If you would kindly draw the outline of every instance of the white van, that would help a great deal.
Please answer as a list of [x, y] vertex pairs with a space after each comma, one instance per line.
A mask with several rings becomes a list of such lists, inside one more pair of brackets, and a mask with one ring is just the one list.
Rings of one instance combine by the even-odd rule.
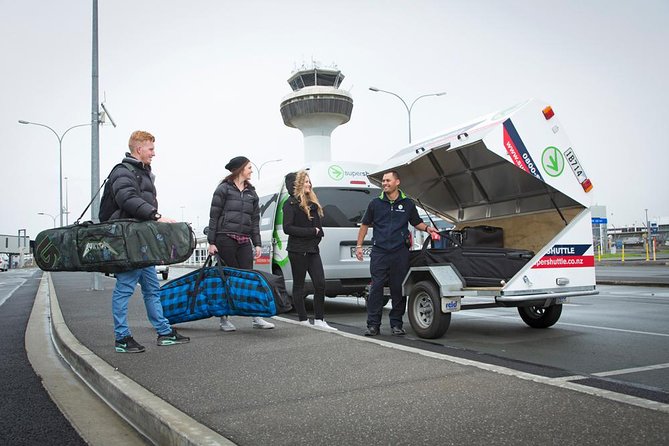
[[503, 249], [520, 249], [529, 251], [527, 260], [513, 276], [496, 282], [495, 286], [469, 286], [452, 262], [441, 261], [411, 268], [404, 281], [404, 292], [408, 297], [408, 316], [413, 329], [421, 338], [441, 337], [449, 327], [452, 311], [504, 306], [517, 308], [524, 322], [532, 328], [545, 328], [557, 323], [563, 306], [573, 296], [596, 294], [594, 257], [589, 192], [593, 187], [557, 115], [547, 103], [533, 99], [501, 111], [478, 118], [427, 140], [410, 145], [380, 165], [369, 177], [373, 184], [380, 184], [384, 172], [393, 168], [401, 175], [402, 190], [421, 204], [425, 210], [455, 224], [456, 230], [468, 226], [492, 226], [503, 230]]
[[[319, 246], [326, 279], [326, 295], [331, 298], [340, 295], [363, 296], [370, 281], [369, 264], [369, 254], [371, 250], [371, 241], [366, 241], [364, 248], [365, 259], [362, 263], [355, 258], [355, 249], [360, 223], [370, 201], [381, 193], [380, 189], [369, 182], [367, 175], [377, 168], [373, 164], [354, 162], [332, 161], [321, 161], [309, 163], [301, 168], [308, 170], [311, 181], [324, 211], [323, 224], [324, 236]], [[283, 232], [283, 206], [289, 195], [282, 178], [265, 181], [256, 185], [256, 191], [260, 199], [260, 226], [262, 242], [262, 256], [255, 260], [254, 269], [267, 271], [284, 277], [288, 293], [292, 295], [292, 274], [286, 249], [288, 236]], [[307, 274], [305, 292], [309, 294], [313, 293], [313, 287]]]

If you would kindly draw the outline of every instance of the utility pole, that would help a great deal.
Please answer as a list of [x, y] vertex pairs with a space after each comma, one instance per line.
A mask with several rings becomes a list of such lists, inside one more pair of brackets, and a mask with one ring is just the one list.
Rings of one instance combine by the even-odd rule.
[[[96, 196], [99, 186], [100, 181], [99, 166], [99, 126], [100, 122], [98, 85], [99, 81], [98, 68], [98, 0], [92, 0], [92, 87], [91, 110], [91, 197], [93, 201], [91, 207], [91, 220], [96, 221], [99, 213], [100, 197]], [[92, 275], [92, 282], [91, 286], [92, 290], [102, 290], [101, 281], [101, 273], [94, 272]]]

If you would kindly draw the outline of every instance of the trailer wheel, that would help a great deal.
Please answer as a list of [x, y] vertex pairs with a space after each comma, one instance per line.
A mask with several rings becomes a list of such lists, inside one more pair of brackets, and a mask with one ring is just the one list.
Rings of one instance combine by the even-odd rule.
[[518, 307], [518, 312], [525, 323], [532, 328], [547, 328], [555, 324], [559, 320], [562, 310], [562, 304], [546, 307], [540, 306]]
[[408, 308], [409, 320], [412, 327], [418, 336], [422, 338], [433, 339], [443, 336], [446, 332], [450, 324], [451, 318], [451, 313], [441, 313], [441, 299], [437, 287], [430, 281], [421, 281], [414, 286], [409, 296]]

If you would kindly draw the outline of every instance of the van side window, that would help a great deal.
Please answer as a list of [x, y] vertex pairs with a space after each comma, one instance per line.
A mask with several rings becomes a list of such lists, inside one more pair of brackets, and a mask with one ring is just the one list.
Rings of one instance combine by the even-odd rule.
[[357, 227], [360, 223], [369, 203], [372, 199], [380, 194], [380, 189], [376, 188], [351, 188], [317, 187], [313, 189], [317, 195], [320, 202], [323, 206], [324, 216], [322, 220], [323, 227]]
[[278, 198], [278, 194], [268, 195], [260, 197], [259, 196], [260, 217], [260, 230], [273, 230], [274, 219], [277, 203]]

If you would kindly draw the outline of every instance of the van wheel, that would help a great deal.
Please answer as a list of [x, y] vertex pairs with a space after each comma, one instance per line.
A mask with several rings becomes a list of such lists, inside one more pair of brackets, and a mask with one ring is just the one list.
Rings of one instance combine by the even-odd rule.
[[451, 313], [441, 313], [441, 298], [437, 288], [433, 282], [429, 281], [421, 281], [414, 286], [409, 296], [408, 307], [409, 320], [412, 327], [418, 336], [422, 338], [433, 339], [438, 338], [444, 335], [448, 329], [451, 319]]
[[523, 321], [529, 326], [533, 328], [547, 328], [555, 324], [559, 320], [562, 310], [562, 304], [546, 307], [540, 306], [518, 307], [518, 311]]

